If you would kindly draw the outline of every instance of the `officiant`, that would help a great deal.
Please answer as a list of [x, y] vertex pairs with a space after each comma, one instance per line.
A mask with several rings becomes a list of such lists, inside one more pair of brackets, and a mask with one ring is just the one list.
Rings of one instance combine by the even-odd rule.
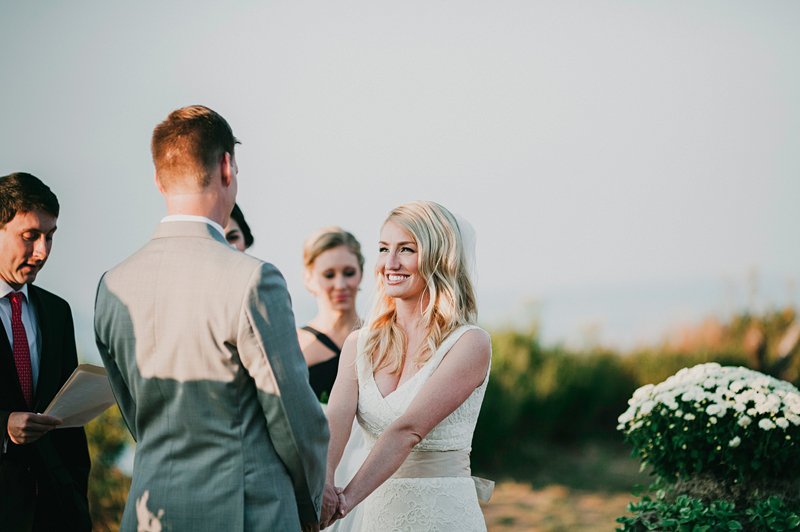
[[82, 428], [54, 429], [62, 422], [58, 418], [37, 414], [45, 409], [78, 364], [70, 306], [61, 298], [32, 284], [48, 259], [57, 225], [59, 206], [56, 196], [41, 180], [27, 173], [14, 173], [0, 178], [0, 346], [0, 527], [4, 531], [89, 531], [91, 527], [88, 507], [87, 488], [90, 462], [85, 434]]

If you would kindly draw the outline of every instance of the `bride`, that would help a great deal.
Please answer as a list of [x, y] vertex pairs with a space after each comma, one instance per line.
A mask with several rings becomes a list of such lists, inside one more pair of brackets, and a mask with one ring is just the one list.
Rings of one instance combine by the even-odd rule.
[[[462, 231], [452, 213], [437, 203], [417, 201], [393, 209], [382, 227], [376, 271], [378, 296], [367, 326], [351, 334], [344, 343], [337, 377], [327, 409], [331, 433], [328, 458], [328, 470], [321, 525], [323, 529], [363, 502], [362, 530], [452, 531], [487, 530], [478, 502], [478, 492], [485, 496], [489, 482], [470, 477], [469, 458], [472, 437], [488, 379], [491, 351], [489, 335], [474, 325], [477, 310], [464, 247]], [[371, 449], [363, 465], [343, 490], [333, 485], [334, 474], [356, 416]]]

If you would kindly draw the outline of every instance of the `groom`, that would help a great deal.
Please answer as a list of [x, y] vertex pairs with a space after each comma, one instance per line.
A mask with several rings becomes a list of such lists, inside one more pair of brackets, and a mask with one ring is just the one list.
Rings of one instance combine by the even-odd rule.
[[95, 311], [96, 340], [123, 417], [137, 444], [131, 489], [122, 521], [122, 530], [216, 530], [317, 530], [320, 516], [328, 436], [327, 421], [308, 383], [308, 373], [298, 345], [289, 295], [280, 272], [273, 266], [229, 247], [223, 232], [236, 199], [238, 170], [233, 150], [238, 141], [223, 117], [204, 106], [190, 106], [174, 111], [154, 129], [152, 143], [156, 183], [167, 204], [168, 215], [160, 222], [151, 241], [104, 276], [99, 283]]

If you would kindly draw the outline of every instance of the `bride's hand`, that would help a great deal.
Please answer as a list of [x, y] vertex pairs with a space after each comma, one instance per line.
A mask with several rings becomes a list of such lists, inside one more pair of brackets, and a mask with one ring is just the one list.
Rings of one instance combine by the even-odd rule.
[[341, 519], [345, 517], [349, 513], [350, 509], [345, 497], [343, 488], [338, 488], [338, 486], [335, 490], [338, 497], [337, 518]]

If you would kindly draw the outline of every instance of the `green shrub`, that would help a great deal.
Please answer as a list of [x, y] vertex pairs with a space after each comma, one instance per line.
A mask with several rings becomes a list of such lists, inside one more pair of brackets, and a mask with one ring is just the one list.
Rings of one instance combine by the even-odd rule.
[[800, 474], [800, 392], [791, 384], [745, 368], [723, 367], [715, 363], [708, 363], [681, 370], [660, 384], [644, 386], [635, 391], [626, 412], [619, 417], [619, 428], [642, 461], [652, 467], [654, 472], [668, 480], [705, 475], [727, 481], [749, 481], [767, 479], [796, 479]]
[[645, 496], [638, 503], [629, 503], [628, 510], [634, 515], [617, 518], [617, 522], [623, 524], [618, 530], [626, 532], [635, 532], [652, 530], [667, 531], [715, 532], [720, 531], [779, 531], [800, 530], [800, 518], [796, 509], [792, 509], [778, 497], [771, 497], [757, 500], [752, 507], [739, 509], [732, 501], [717, 500], [707, 503], [700, 499], [685, 495], [679, 495], [673, 499], [659, 498], [653, 500]]
[[601, 351], [584, 354], [575, 354], [558, 349], [543, 351], [537, 372], [529, 376], [530, 390], [523, 404], [523, 421], [519, 433], [526, 438], [536, 437], [560, 441], [574, 441], [587, 438], [612, 435], [616, 413], [614, 409], [623, 407], [632, 390], [636, 388], [636, 382], [622, 364], [620, 357]]
[[120, 414], [118, 407], [114, 405], [86, 426], [86, 431], [92, 463], [92, 467], [89, 480], [89, 502], [93, 523], [93, 531], [117, 531], [130, 486], [130, 478], [117, 467], [118, 461], [127, 447], [132, 444], [132, 440]]

